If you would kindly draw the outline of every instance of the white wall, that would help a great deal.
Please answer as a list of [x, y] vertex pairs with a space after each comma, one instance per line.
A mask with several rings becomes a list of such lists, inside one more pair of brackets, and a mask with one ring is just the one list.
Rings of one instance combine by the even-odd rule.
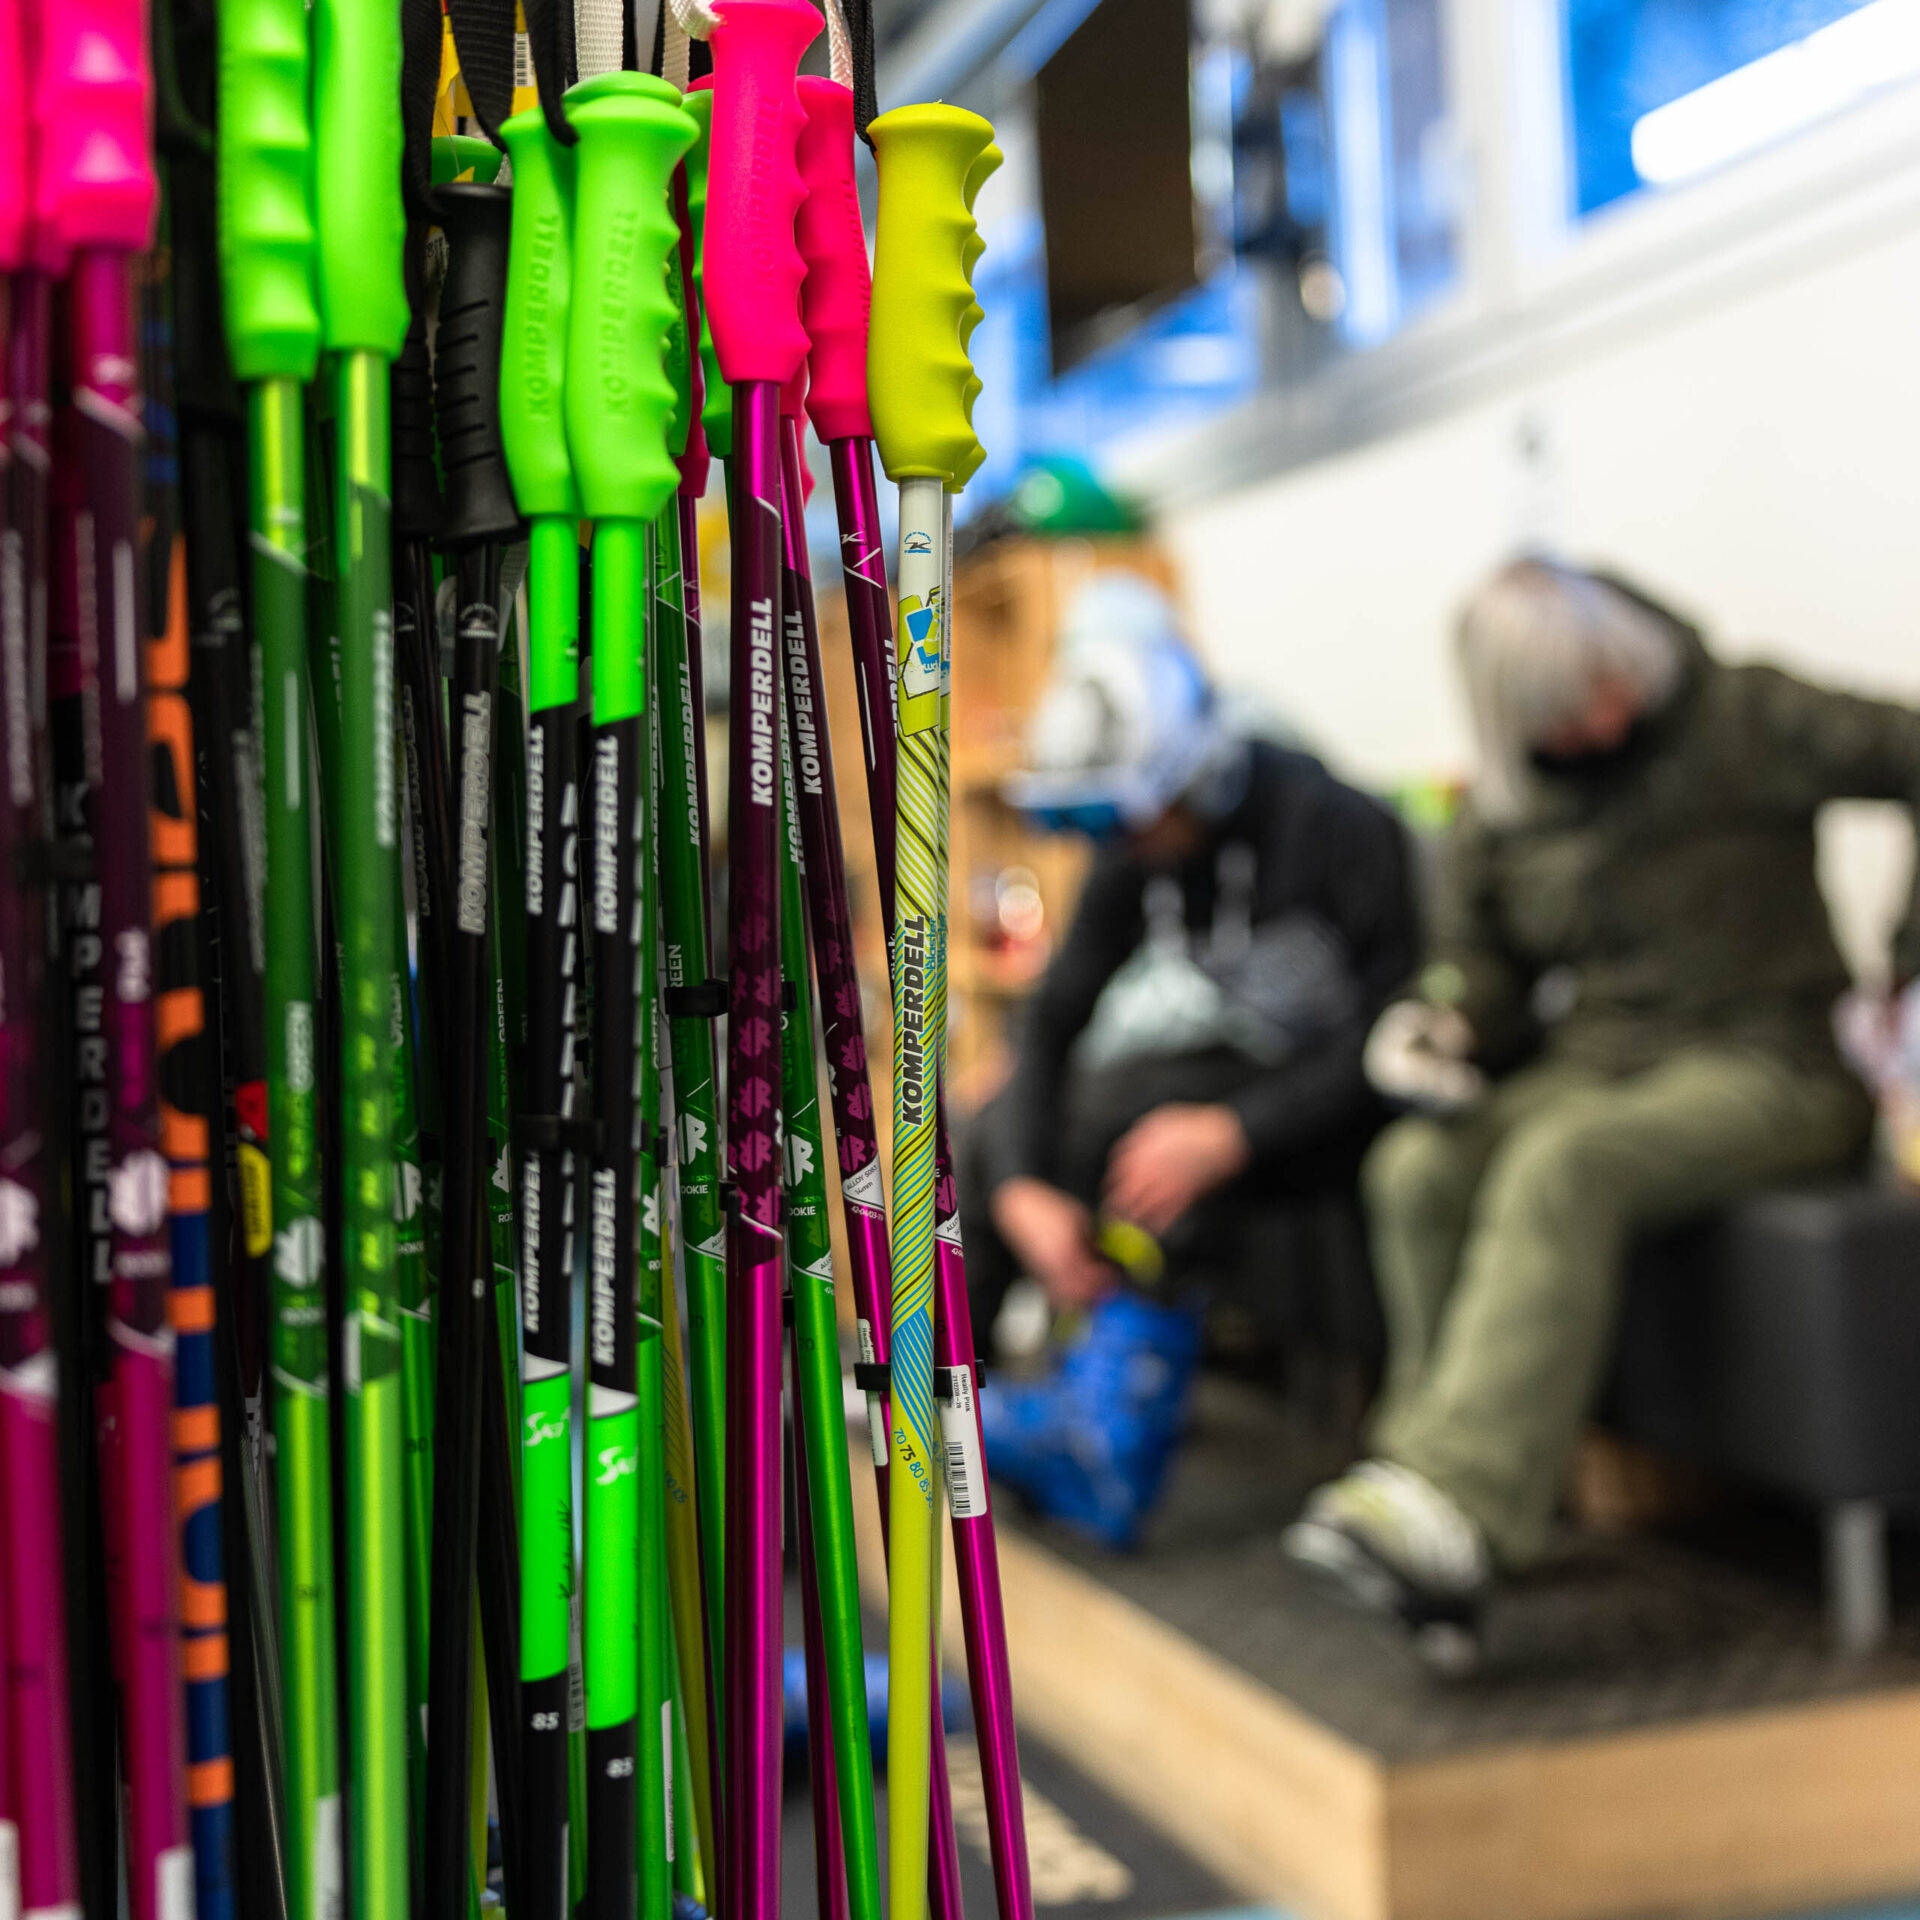
[[[1343, 770], [1376, 782], [1463, 769], [1468, 738], [1449, 668], [1449, 620], [1470, 585], [1518, 544], [1544, 536], [1569, 556], [1613, 564], [1698, 617], [1725, 653], [1768, 656], [1815, 677], [1920, 700], [1920, 232], [1907, 230], [1634, 338], [1606, 342], [1563, 370], [1414, 430], [1167, 515], [1163, 530], [1179, 560], [1197, 636], [1225, 679], [1254, 687], [1289, 714]], [[1908, 853], [1904, 827], [1882, 817], [1844, 820], [1826, 861], [1848, 945], [1862, 954], [1890, 912]]]

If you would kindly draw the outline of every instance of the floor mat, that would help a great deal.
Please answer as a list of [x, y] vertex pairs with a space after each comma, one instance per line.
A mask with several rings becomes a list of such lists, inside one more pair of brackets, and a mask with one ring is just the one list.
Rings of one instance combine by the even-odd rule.
[[1489, 1617], [1487, 1670], [1466, 1685], [1433, 1680], [1415, 1663], [1397, 1631], [1349, 1611], [1281, 1557], [1278, 1535], [1309, 1487], [1338, 1465], [1271, 1395], [1215, 1378], [1201, 1391], [1194, 1428], [1140, 1553], [1112, 1555], [1001, 1504], [998, 1516], [1367, 1749], [1393, 1761], [1526, 1740], [1557, 1739], [1920, 1683], [1920, 1561], [1912, 1536], [1895, 1536], [1895, 1622], [1886, 1646], [1865, 1659], [1832, 1652], [1821, 1607], [1818, 1534], [1812, 1517], [1784, 1506], [1737, 1500], [1710, 1520], [1660, 1535], [1567, 1532], [1545, 1564], [1500, 1596]]
[[[1231, 1890], [1030, 1735], [1022, 1737], [1021, 1759], [1035, 1908], [1053, 1920], [1152, 1920], [1244, 1910]], [[996, 1908], [976, 1754], [970, 1736], [952, 1735], [949, 1747], [963, 1892], [967, 1911], [976, 1920], [991, 1920]], [[811, 1804], [803, 1774], [788, 1781], [784, 1820], [783, 1908], [791, 1914], [812, 1913], [816, 1906]], [[879, 1793], [879, 1807], [884, 1889], [885, 1797]]]

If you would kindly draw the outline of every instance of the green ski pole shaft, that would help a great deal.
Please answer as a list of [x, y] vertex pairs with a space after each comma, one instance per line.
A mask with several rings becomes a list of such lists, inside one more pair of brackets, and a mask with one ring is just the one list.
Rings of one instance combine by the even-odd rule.
[[[595, 985], [593, 1014], [598, 1134], [590, 1171], [585, 1656], [589, 1767], [586, 1920], [632, 1920], [640, 1873], [644, 1786], [638, 1742], [659, 1748], [660, 1725], [639, 1725], [651, 1661], [657, 1689], [660, 1654], [642, 1651], [643, 1616], [651, 1609], [657, 1645], [660, 1612], [641, 1603], [642, 1454], [636, 1212], [644, 1137], [639, 1099], [653, 1011], [637, 1004], [643, 953], [656, 934], [643, 920], [646, 703], [647, 526], [672, 496], [675, 477], [664, 434], [672, 398], [661, 349], [671, 317], [664, 267], [673, 238], [666, 185], [696, 132], [674, 89], [652, 76], [612, 73], [576, 90], [576, 249], [564, 418], [582, 508], [595, 522], [592, 575], [593, 823], [589, 894]], [[657, 1438], [650, 1458], [657, 1490], [661, 1466]]]
[[[408, 1614], [408, 1734], [414, 1831], [424, 1830], [426, 1783], [425, 1720], [430, 1668], [430, 1598], [435, 1399], [434, 1308], [440, 1168], [437, 1066], [441, 1049], [434, 1019], [441, 1002], [440, 902], [445, 890], [446, 782], [430, 540], [439, 526], [440, 501], [434, 437], [431, 376], [423, 318], [416, 308], [391, 375], [395, 674], [399, 741], [407, 804], [403, 865], [411, 867], [418, 960], [410, 969], [407, 928], [396, 927], [395, 1032], [406, 1040], [396, 1064], [397, 1292], [401, 1330]], [[410, 234], [409, 258], [420, 250]]]
[[290, 1920], [322, 1920], [338, 1908], [342, 1885], [327, 1328], [324, 1315], [316, 1045], [316, 939], [309, 808], [303, 413], [301, 387], [315, 372], [321, 324], [314, 296], [310, 149], [306, 135], [309, 59], [304, 0], [228, 0], [219, 10], [220, 61], [219, 216], [227, 329], [237, 375], [248, 384], [252, 604], [262, 733], [266, 932], [263, 981], [272, 1221], [272, 1367], [280, 1552], [280, 1652], [285, 1713], [286, 1880]]
[[571, 1879], [570, 1780], [571, 1610], [575, 1587], [572, 1451], [571, 1301], [577, 1180], [573, 1137], [579, 1119], [576, 1063], [580, 938], [575, 710], [580, 699], [578, 502], [565, 440], [562, 402], [571, 260], [572, 153], [555, 142], [538, 108], [516, 115], [501, 129], [515, 168], [501, 395], [503, 444], [518, 505], [530, 516], [526, 848], [527, 1025], [519, 1171], [522, 1233], [521, 1619], [523, 1899], [529, 1920], [565, 1920]]
[[662, 874], [678, 1151], [676, 1156], [688, 1304], [688, 1356], [705, 1610], [709, 1799], [718, 1808], [721, 1776], [718, 1703], [723, 1699], [725, 1416], [725, 1237], [720, 1197], [721, 1147], [713, 1020], [724, 1007], [722, 983], [712, 980], [708, 798], [696, 515], [709, 472], [708, 442], [696, 402], [704, 402], [711, 342], [705, 333], [698, 293], [712, 93], [695, 89], [684, 101], [700, 132], [674, 182], [679, 229], [675, 347], [676, 411], [672, 436], [680, 473], [673, 530], [661, 529], [662, 582], [672, 582], [681, 617], [680, 631], [660, 634], [661, 697], [673, 710], [661, 729]]
[[846, 1886], [852, 1920], [878, 1920], [881, 1905], [859, 1595], [835, 1296], [829, 1203], [817, 1076], [804, 892], [804, 857], [796, 771], [818, 773], [811, 685], [793, 670], [796, 651], [803, 660], [814, 617], [799, 480], [798, 398], [783, 423], [784, 637], [787, 730], [783, 738], [787, 836], [780, 897], [782, 974], [794, 987], [783, 1030], [784, 1133], [793, 1326], [792, 1361], [798, 1420], [804, 1435], [812, 1562], [824, 1655]]
[[[636, 1377], [638, 1398], [638, 1536], [637, 1599], [639, 1716], [636, 1771], [641, 1920], [671, 1920], [672, 1901], [670, 1624], [666, 1556], [663, 1204], [664, 1139], [659, 1127], [662, 1026], [658, 1009], [658, 817], [652, 777], [653, 747], [657, 726], [657, 700], [643, 719], [636, 785], [641, 816], [639, 1000], [636, 1035], [639, 1056], [638, 1273]], [[649, 593], [647, 679], [653, 680], [652, 617], [655, 603]], [[653, 537], [648, 535], [649, 582], [654, 572]]]
[[719, 1100], [713, 1019], [723, 1006], [723, 988], [710, 979], [711, 959], [704, 894], [706, 797], [696, 743], [704, 725], [681, 594], [684, 564], [677, 501], [675, 515], [659, 522], [658, 690], [663, 706], [659, 784], [662, 897], [666, 962], [665, 1005], [669, 1020], [677, 1133], [676, 1167], [690, 1323], [689, 1357], [709, 1668], [714, 1673], [713, 1698], [720, 1697], [716, 1660], [723, 1642], [725, 1314], [725, 1231], [721, 1203]]
[[340, 938], [339, 1111], [346, 1412], [345, 1450], [353, 1910], [359, 1920], [400, 1920], [408, 1912], [410, 1875], [401, 1380], [395, 1285], [390, 993], [395, 947], [397, 804], [392, 718], [388, 363], [400, 348], [408, 319], [402, 279], [398, 17], [374, 0], [318, 0], [314, 8], [317, 239], [322, 342], [332, 353], [337, 422], [334, 552], [341, 679], [334, 874]]
[[676, 1852], [677, 1882], [708, 1906], [715, 1877], [717, 1835], [714, 1820], [710, 1683], [702, 1595], [693, 1440], [681, 1321], [671, 1277], [674, 1269], [670, 1216], [662, 1228], [670, 1235], [663, 1256], [669, 1283], [663, 1287], [665, 1395], [665, 1441], [668, 1571], [678, 1677], [678, 1700], [686, 1765], [676, 1764], [675, 1780], [686, 1783], [674, 1798], [678, 1835], [692, 1830], [697, 1860]]

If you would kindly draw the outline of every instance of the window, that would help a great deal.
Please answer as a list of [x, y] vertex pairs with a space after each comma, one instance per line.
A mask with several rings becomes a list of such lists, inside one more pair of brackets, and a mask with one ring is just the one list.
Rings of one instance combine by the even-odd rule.
[[1920, 0], [1629, 0], [1566, 0], [1565, 29], [1572, 201], [1576, 214], [1584, 217], [1648, 186], [1670, 186], [1703, 175], [1830, 116], [1886, 85], [1920, 74]]
[[1299, 304], [1312, 321], [1331, 324], [1344, 344], [1369, 347], [1386, 339], [1453, 286], [1457, 274], [1454, 148], [1443, 47], [1445, 16], [1441, 0], [1342, 0], [1327, 11], [1320, 33], [1293, 46], [1258, 46], [1233, 133], [1235, 237], [1240, 252], [1275, 260], [1296, 281]]

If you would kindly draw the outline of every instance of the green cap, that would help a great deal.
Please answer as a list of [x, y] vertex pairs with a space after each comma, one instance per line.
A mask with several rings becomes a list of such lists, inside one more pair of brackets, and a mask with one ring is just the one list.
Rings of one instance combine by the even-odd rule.
[[431, 140], [430, 166], [432, 185], [438, 186], [453, 183], [469, 172], [475, 184], [493, 184], [497, 179], [502, 161], [501, 151], [485, 138], [471, 135], [440, 135]]
[[677, 235], [667, 196], [673, 170], [697, 136], [696, 122], [681, 108], [678, 90], [653, 75], [624, 73], [600, 76], [584, 104], [569, 104], [569, 118], [577, 130], [574, 269], [564, 408], [569, 449], [583, 510], [589, 517], [650, 521], [673, 495], [678, 477], [665, 437], [674, 399], [663, 356], [672, 310], [665, 269]]
[[315, 237], [311, 210], [312, 144], [308, 113], [309, 63], [305, 0], [223, 0], [217, 9], [219, 138], [217, 149], [218, 235], [228, 337], [236, 375], [244, 381], [279, 378], [305, 382], [315, 370], [320, 326], [313, 282]]

